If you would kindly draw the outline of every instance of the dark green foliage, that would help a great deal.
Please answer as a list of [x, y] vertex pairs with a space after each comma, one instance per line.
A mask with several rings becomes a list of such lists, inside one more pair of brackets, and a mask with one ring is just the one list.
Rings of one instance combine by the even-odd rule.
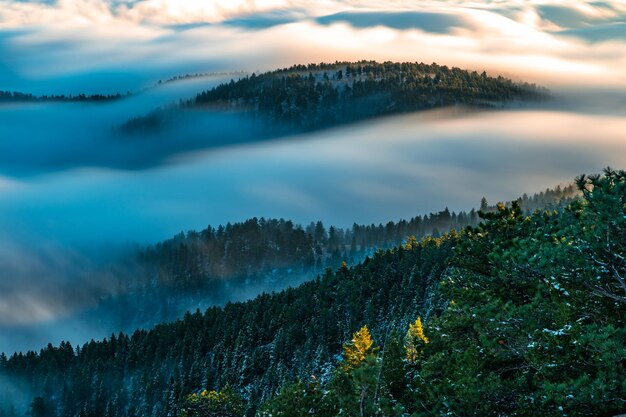
[[84, 94], [70, 95], [47, 95], [37, 96], [27, 93], [4, 91], [0, 91], [0, 103], [29, 102], [99, 102], [116, 100], [130, 96], [130, 93], [123, 95], [119, 93], [110, 95], [96, 94], [88, 95]]
[[434, 108], [459, 104], [490, 106], [512, 100], [539, 100], [547, 97], [546, 91], [533, 85], [517, 83], [501, 77], [494, 78], [487, 75], [434, 64], [412, 63], [402, 63], [363, 61], [356, 63], [343, 63], [297, 66], [239, 79], [199, 94], [190, 105], [249, 110], [271, 122], [306, 131], [372, 117]]
[[461, 415], [529, 415], [558, 416], [567, 415], [610, 416], [625, 411], [626, 383], [626, 333], [624, 322], [626, 310], [618, 277], [624, 272], [623, 253], [626, 240], [623, 232], [625, 181], [624, 173], [608, 170], [603, 177], [580, 178], [579, 186], [586, 190], [593, 183], [593, 192], [585, 191], [584, 200], [574, 202], [565, 212], [539, 213], [525, 217], [517, 205], [487, 215], [487, 223], [475, 229], [468, 229], [462, 236], [457, 254], [445, 279], [442, 292], [451, 303], [442, 315], [430, 321], [431, 344], [427, 345], [415, 391], [420, 393], [418, 399], [437, 415], [450, 412]]
[[580, 266], [587, 273], [581, 276], [584, 284], [586, 277], [595, 277], [595, 282], [588, 284], [593, 292], [597, 295], [610, 298], [621, 304], [626, 304], [626, 172], [607, 169], [603, 176], [582, 176], [577, 179], [577, 184], [584, 194], [584, 199], [574, 206], [576, 214], [580, 216], [580, 220], [570, 232], [576, 237], [572, 240], [573, 252], [581, 261]]
[[393, 322], [409, 322], [423, 307], [429, 286], [439, 281], [447, 258], [452, 254], [453, 238], [440, 241], [430, 240], [408, 251], [402, 247], [378, 253], [355, 268], [341, 267], [299, 287], [271, 295], [264, 294], [249, 302], [228, 304], [223, 308], [214, 307], [203, 313], [187, 314], [184, 319], [174, 323], [161, 325], [150, 331], [137, 331], [132, 335], [121, 334], [100, 342], [90, 342], [75, 350], [65, 344], [58, 348], [49, 347], [38, 353], [14, 354], [0, 371], [16, 379], [30, 381], [35, 392], [49, 389], [48, 397], [57, 399], [61, 416], [73, 416], [80, 412], [87, 416], [101, 415], [109, 408], [115, 417], [127, 414], [166, 416], [182, 402], [188, 394], [202, 388], [218, 390], [228, 385], [244, 393], [253, 408], [279, 390], [283, 384], [296, 379], [307, 380], [314, 374], [326, 382], [334, 361], [334, 356], [360, 323], [370, 323], [374, 335], [381, 334], [383, 327]]
[[32, 402], [30, 408], [30, 415], [33, 417], [51, 417], [54, 415], [53, 406], [49, 402], [49, 401], [41, 397], [35, 397]]
[[[265, 289], [280, 289], [296, 285], [321, 273], [327, 268], [336, 269], [343, 262], [352, 265], [361, 261], [379, 249], [394, 247], [409, 237], [439, 236], [440, 232], [478, 224], [478, 214], [475, 210], [452, 212], [447, 208], [438, 212], [386, 224], [354, 225], [350, 228], [327, 227], [321, 222], [312, 222], [304, 227], [285, 220], [254, 218], [243, 222], [182, 233], [166, 241], [140, 249], [137, 258], [127, 262], [131, 266], [120, 265], [120, 269], [133, 268], [133, 279], [120, 279], [119, 294], [101, 300], [98, 312], [88, 319], [107, 320], [110, 327], [128, 331], [178, 319], [189, 309], [221, 303], [240, 290], [254, 295]], [[519, 199], [524, 208], [561, 206], [576, 194], [569, 185]], [[486, 210], [496, 210], [487, 205]]]
[[380, 248], [394, 247], [410, 236], [422, 237], [431, 234], [434, 228], [445, 230], [464, 227], [479, 222], [476, 211], [453, 213], [446, 209], [442, 212], [379, 225], [355, 225], [350, 229], [343, 229], [332, 226], [327, 229], [321, 222], [313, 223], [304, 228], [289, 221], [272, 219], [254, 218], [241, 223], [229, 224], [215, 228], [210, 226], [199, 232], [182, 233], [171, 239], [145, 249], [139, 254], [143, 264], [150, 269], [149, 276], [158, 276], [160, 283], [168, 287], [174, 286], [182, 288], [201, 286], [208, 281], [244, 277], [248, 280], [255, 275], [264, 276], [272, 271], [289, 269], [303, 272], [322, 271], [325, 267], [338, 268], [342, 261], [356, 261]]
[[[626, 411], [626, 306], [621, 279], [624, 273], [626, 172], [607, 170], [603, 176], [581, 177], [578, 182], [584, 199], [573, 201], [566, 210], [525, 213], [517, 202], [483, 215], [486, 223], [436, 238], [429, 237], [378, 253], [355, 267], [343, 266], [301, 286], [248, 301], [186, 315], [182, 321], [86, 344], [77, 350], [65, 344], [0, 360], [0, 373], [27, 383], [62, 416], [175, 416], [183, 414], [190, 393], [230, 387], [247, 401], [245, 414], [264, 416], [500, 416], [613, 416]], [[353, 367], [341, 366], [342, 345], [366, 323], [378, 348]], [[416, 361], [408, 360], [403, 334], [419, 315], [425, 320], [425, 338]], [[334, 234], [313, 226], [314, 237], [327, 243]]]
[[[295, 417], [308, 415], [323, 416], [335, 416], [340, 415], [354, 417], [359, 417], [379, 415], [401, 415], [403, 407], [388, 395], [388, 385], [382, 375], [382, 370], [386, 364], [384, 351], [378, 356], [379, 348], [373, 348], [353, 366], [346, 367], [346, 362], [350, 356], [351, 344], [344, 345], [344, 351], [342, 357], [342, 365], [336, 368], [331, 378], [322, 386], [316, 377], [312, 377], [311, 381], [307, 384], [299, 382], [287, 386], [275, 397], [267, 402], [258, 413], [259, 417], [291, 416]], [[352, 342], [357, 339], [364, 328], [354, 334]], [[369, 343], [372, 343], [367, 332]]]
[[[459, 230], [464, 227], [478, 225], [478, 213], [474, 210], [455, 213], [446, 208], [439, 212], [383, 224], [360, 225], [354, 224], [349, 230], [331, 226], [327, 229], [322, 222], [311, 223], [304, 227], [282, 219], [253, 218], [241, 223], [228, 224], [217, 228], [209, 226], [204, 230], [181, 233], [173, 238], [142, 250], [139, 256], [146, 269], [147, 282], [157, 282], [171, 291], [173, 287], [181, 289], [192, 289], [209, 285], [211, 291], [220, 291], [210, 284], [231, 280], [244, 279], [248, 281], [281, 271], [291, 270], [293, 275], [297, 273], [312, 275], [323, 272], [326, 267], [337, 268], [344, 261], [351, 263], [358, 262], [378, 249], [396, 246], [412, 235], [420, 239], [439, 231]], [[563, 206], [579, 193], [574, 185], [558, 187], [530, 196], [525, 195], [517, 200], [526, 213], [537, 209]], [[496, 206], [485, 205], [485, 212], [497, 210]]]
[[322, 387], [317, 378], [313, 377], [308, 383], [298, 382], [292, 384], [288, 384], [282, 388], [279, 394], [265, 403], [259, 413], [259, 417], [301, 417], [311, 415], [336, 415], [337, 411], [336, 396], [331, 394]]
[[[397, 409], [414, 416], [449, 415], [499, 416], [503, 415], [582, 416], [613, 416], [626, 411], [626, 347], [625, 310], [621, 281], [625, 266], [623, 258], [626, 172], [607, 170], [604, 176], [580, 177], [579, 187], [584, 190], [584, 200], [573, 202], [568, 210], [561, 212], [538, 212], [530, 216], [524, 215], [518, 204], [500, 205], [496, 211], [485, 215], [486, 223], [474, 229], [469, 228], [460, 235], [455, 255], [449, 261], [440, 292], [447, 301], [447, 307], [428, 322], [429, 343], [424, 346], [421, 360], [414, 365], [397, 359], [402, 356], [402, 345], [392, 338], [387, 343], [386, 354], [378, 357], [382, 370], [378, 411], [369, 415], [392, 416]], [[327, 386], [327, 398], [335, 400], [342, 414], [352, 415], [359, 402], [349, 378], [337, 374]], [[334, 416], [316, 411], [317, 416]], [[383, 408], [395, 402], [395, 409]]]
[[[510, 101], [540, 101], [548, 98], [548, 91], [533, 84], [517, 83], [500, 76], [492, 77], [482, 74], [435, 64], [362, 61], [358, 62], [338, 62], [331, 64], [320, 64], [298, 65], [258, 75], [254, 74], [234, 80], [198, 94], [195, 98], [181, 105], [178, 110], [208, 108], [222, 112], [240, 112], [246, 114], [259, 123], [256, 128], [259, 138], [280, 136], [286, 134], [311, 131], [371, 118], [456, 105], [465, 105], [480, 108], [500, 107]], [[159, 118], [167, 119], [175, 108], [155, 110], [145, 117], [131, 119], [121, 127], [122, 131], [127, 133], [140, 132], [160, 126]]]
[[399, 402], [405, 402], [407, 393], [407, 386], [410, 376], [405, 368], [405, 361], [406, 353], [404, 349], [402, 337], [394, 331], [389, 337], [388, 341], [383, 348], [382, 355], [383, 365], [381, 371], [382, 381], [392, 399]]
[[[575, 182], [564, 186], [558, 186], [551, 189], [549, 188], [541, 192], [529, 196], [525, 194], [521, 197], [515, 200], [520, 206], [525, 213], [529, 214], [537, 210], [560, 209], [564, 208], [576, 198], [582, 194]], [[485, 213], [499, 210], [497, 204], [492, 206], [488, 204], [487, 200], [483, 197], [480, 206], [480, 211]], [[505, 203], [505, 206], [510, 207], [514, 201]]]
[[273, 270], [290, 268], [305, 271], [309, 270], [315, 266], [315, 245], [322, 243], [314, 241], [312, 236], [290, 221], [270, 219], [258, 219], [254, 218], [241, 223], [229, 224], [218, 228], [208, 227], [200, 232], [189, 232], [145, 249], [140, 255], [144, 264], [154, 268], [161, 284], [169, 286], [192, 287], [200, 285], [207, 280], [221, 280], [267, 273]]
[[215, 228], [210, 226], [201, 231], [182, 233], [169, 240], [141, 249], [138, 254], [136, 279], [122, 282], [122, 295], [101, 300], [100, 305], [115, 328], [132, 329], [178, 319], [191, 306], [198, 305], [193, 300], [202, 300], [204, 305], [220, 303], [232, 293], [241, 289], [251, 293], [260, 292], [258, 288], [271, 288], [280, 289], [296, 285], [323, 273], [327, 268], [336, 269], [344, 262], [353, 265], [372, 255], [379, 249], [393, 247], [401, 243], [409, 236], [422, 237], [431, 234], [433, 229], [448, 230], [478, 223], [478, 213], [474, 210], [456, 213], [446, 209], [438, 213], [377, 225], [354, 225], [349, 229], [326, 227], [319, 221], [304, 227], [282, 219], [252, 219]]

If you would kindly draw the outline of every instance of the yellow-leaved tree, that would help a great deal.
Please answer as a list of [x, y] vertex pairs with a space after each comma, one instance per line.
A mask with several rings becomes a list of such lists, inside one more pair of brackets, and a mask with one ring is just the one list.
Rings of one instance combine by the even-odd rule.
[[365, 324], [361, 329], [354, 333], [351, 342], [345, 343], [343, 347], [343, 364], [342, 366], [345, 371], [349, 371], [359, 366], [369, 354], [373, 353], [373, 341], [370, 332]]
[[409, 327], [406, 336], [405, 344], [406, 360], [411, 363], [416, 363], [421, 355], [424, 345], [429, 343], [429, 340], [424, 333], [422, 322], [420, 317], [413, 323], [409, 324]]
[[418, 242], [416, 237], [414, 236], [409, 236], [406, 240], [405, 245], [405, 249], [410, 251], [411, 250], [415, 249], [419, 246], [419, 242]]
[[179, 417], [205, 417], [209, 416], [232, 417], [239, 417], [243, 415], [245, 411], [245, 401], [239, 394], [227, 386], [223, 391], [211, 391], [203, 390], [200, 394], [195, 393], [188, 395], [181, 408]]

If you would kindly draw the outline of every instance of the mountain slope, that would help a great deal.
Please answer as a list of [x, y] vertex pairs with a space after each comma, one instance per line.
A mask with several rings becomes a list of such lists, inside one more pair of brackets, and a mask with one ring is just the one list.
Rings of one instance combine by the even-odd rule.
[[[112, 329], [130, 331], [177, 319], [186, 311], [253, 297], [263, 291], [280, 290], [314, 278], [327, 268], [336, 269], [344, 262], [351, 266], [358, 263], [379, 249], [390, 248], [402, 243], [411, 235], [419, 239], [428, 236], [439, 236], [443, 232], [475, 225], [479, 222], [477, 210], [452, 212], [447, 208], [438, 212], [378, 225], [355, 225], [345, 229], [335, 226], [325, 227], [322, 222], [312, 222], [305, 227], [286, 220], [255, 218], [241, 222], [179, 234], [170, 239], [144, 248], [129, 263], [136, 266], [129, 275], [134, 279], [120, 277], [121, 293], [102, 300], [99, 306], [86, 317], [85, 321], [96, 321]], [[522, 208], [529, 213], [539, 208], [564, 207], [578, 193], [574, 184], [547, 190], [529, 197], [525, 195], [519, 199]], [[496, 210], [496, 206], [489, 206], [485, 201], [480, 210], [487, 212]], [[119, 266], [122, 271], [129, 269]]]
[[377, 322], [379, 327], [387, 322], [386, 317], [415, 316], [424, 300], [414, 294], [426, 294], [427, 282], [436, 282], [451, 248], [448, 243], [446, 251], [434, 241], [411, 252], [402, 249], [381, 253], [353, 270], [343, 268], [318, 279], [273, 295], [262, 295], [249, 302], [229, 304], [222, 308], [211, 308], [205, 313], [187, 314], [183, 320], [170, 324], [161, 325], [150, 331], [137, 331], [132, 336], [120, 334], [102, 342], [90, 342], [75, 353], [71, 346], [64, 344], [59, 348], [48, 347], [39, 354], [16, 355], [7, 361], [0, 359], [2, 370], [18, 380], [29, 381], [35, 390], [58, 400], [64, 415], [74, 415], [86, 407], [92, 411], [88, 415], [98, 415], [117, 398], [116, 415], [166, 415], [172, 411], [166, 400], [173, 395], [177, 403], [185, 394], [194, 391], [206, 381], [210, 386], [221, 387], [228, 385], [249, 391], [251, 406], [256, 406], [285, 382], [297, 377], [303, 378], [312, 373], [319, 374], [330, 365], [343, 340], [363, 321]]
[[[380, 252], [354, 268], [343, 266], [297, 288], [192, 314], [179, 321], [129, 335], [121, 334], [101, 342], [91, 342], [76, 350], [67, 343], [34, 353], [0, 356], [0, 372], [11, 381], [27, 385], [38, 398], [31, 404], [58, 416], [181, 416], [206, 400], [244, 398], [249, 416], [264, 402], [264, 415], [300, 415], [288, 407], [300, 406], [318, 416], [363, 415], [363, 409], [381, 410], [379, 415], [532, 415], [611, 416], [624, 411], [626, 368], [626, 294], [621, 286], [626, 270], [626, 172], [606, 170], [605, 176], [581, 177], [578, 182], [585, 199], [573, 201], [568, 209], [524, 215], [516, 203], [486, 215], [486, 224], [420, 242], [412, 240], [394, 249]], [[420, 315], [425, 321], [422, 341], [410, 356], [405, 331]], [[373, 339], [348, 367], [342, 364], [360, 336], [368, 340], [370, 331]], [[213, 388], [228, 393], [195, 396], [187, 394]], [[289, 388], [296, 377], [306, 384]], [[274, 400], [268, 401], [282, 385], [286, 387]], [[365, 324], [370, 328], [350, 336]]]
[[353, 63], [345, 62], [299, 65], [258, 75], [253, 74], [200, 93], [193, 99], [176, 106], [154, 112], [146, 116], [129, 120], [121, 127], [124, 132], [143, 132], [158, 129], [177, 119], [173, 112], [211, 109], [220, 112], [237, 112], [249, 116], [258, 123], [256, 129], [269, 136], [312, 131], [382, 116], [430, 109], [455, 105], [465, 105], [485, 108], [502, 106], [508, 103], [527, 101], [541, 101], [548, 98], [548, 91], [540, 87], [526, 83], [517, 83], [502, 77], [490, 77], [485, 72], [479, 73], [434, 64], [361, 61]]

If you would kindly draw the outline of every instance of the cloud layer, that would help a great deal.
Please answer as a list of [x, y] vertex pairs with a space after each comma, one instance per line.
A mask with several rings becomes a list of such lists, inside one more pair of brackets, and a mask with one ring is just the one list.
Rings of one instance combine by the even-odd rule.
[[90, 74], [96, 81], [105, 83], [107, 74], [126, 75], [128, 82], [116, 87], [138, 87], [159, 78], [181, 72], [218, 69], [237, 70], [256, 70], [317, 60], [358, 59], [435, 61], [446, 64], [487, 70], [555, 85], [581, 85], [626, 86], [626, 77], [622, 69], [626, 64], [626, 4], [619, 0], [595, 1], [572, 0], [502, 1], [421, 1], [257, 0], [218, 1], [170, 0], [77, 0], [31, 1], [0, 0], [0, 87], [37, 88], [38, 81], [65, 80]]

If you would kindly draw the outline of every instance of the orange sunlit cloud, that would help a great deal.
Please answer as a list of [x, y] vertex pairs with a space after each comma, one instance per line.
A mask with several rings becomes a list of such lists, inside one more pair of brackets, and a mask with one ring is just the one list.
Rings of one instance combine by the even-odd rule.
[[153, 67], [179, 65], [184, 72], [186, 62], [193, 63], [193, 68], [219, 65], [226, 70], [256, 70], [302, 62], [359, 59], [427, 61], [493, 72], [553, 86], [596, 86], [625, 88], [626, 80], [622, 70], [626, 61], [626, 32], [626, 4], [616, 0], [600, 4], [578, 0], [564, 2], [559, 0], [527, 1], [515, 0], [498, 2], [439, 0], [419, 2], [400, 1], [276, 0], [199, 1], [189, 0], [142, 0], [118, 3], [107, 0], [60, 0], [54, 3], [32, 1], [0, 0], [0, 37], [4, 39], [12, 59], [0, 56], [15, 73], [28, 78], [55, 76], [111, 67], [132, 68], [150, 63]]

